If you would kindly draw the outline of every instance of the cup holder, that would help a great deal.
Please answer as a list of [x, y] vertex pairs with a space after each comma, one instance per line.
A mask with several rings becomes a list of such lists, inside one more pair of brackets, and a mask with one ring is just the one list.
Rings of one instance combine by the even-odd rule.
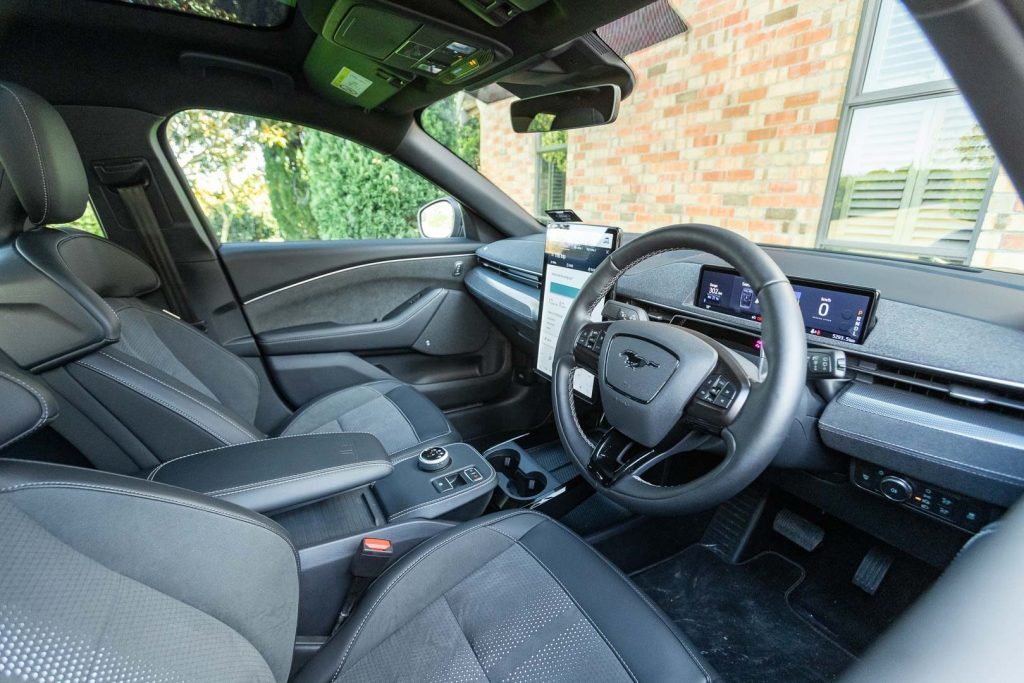
[[522, 500], [532, 500], [542, 494], [548, 484], [547, 476], [541, 472], [526, 472], [521, 467], [521, 457], [518, 451], [511, 449], [504, 449], [488, 455], [486, 459], [499, 475], [499, 484], [508, 496]]

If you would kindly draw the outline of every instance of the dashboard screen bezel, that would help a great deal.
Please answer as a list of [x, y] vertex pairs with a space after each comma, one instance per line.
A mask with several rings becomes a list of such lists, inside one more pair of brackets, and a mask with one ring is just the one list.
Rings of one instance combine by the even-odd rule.
[[[881, 295], [880, 290], [806, 278], [788, 277], [791, 284], [795, 286], [805, 286], [834, 291], [838, 293], [868, 297], [868, 305], [865, 312], [865, 322], [857, 342], [850, 342], [834, 339], [830, 336], [820, 335], [812, 335], [809, 330], [814, 328], [805, 324], [805, 333], [817, 339], [824, 339], [848, 344], [863, 345], [874, 326], [876, 309]], [[706, 264], [701, 266], [696, 289], [694, 295], [693, 306], [704, 312], [711, 312], [753, 322], [757, 322], [744, 315], [713, 309], [705, 308], [700, 302], [706, 272], [715, 272], [743, 277], [741, 273], [735, 269], [730, 267]]]
[[[538, 311], [537, 345], [533, 360], [533, 373], [549, 381], [553, 379], [551, 375], [541, 370], [538, 365], [542, 342], [541, 338], [544, 315], [544, 295], [548, 280], [548, 255], [545, 237], [545, 245]], [[563, 223], [551, 223], [546, 228], [545, 235], [547, 230], [558, 227], [569, 229], [582, 227], [593, 228], [599, 228], [608, 231], [612, 234], [612, 246], [606, 259], [620, 247], [623, 233], [622, 229], [614, 226], [597, 225], [586, 223]], [[578, 391], [574, 391], [575, 396], [589, 403], [594, 403], [594, 396], [588, 396]], [[597, 385], [595, 377], [594, 393], [596, 394]]]

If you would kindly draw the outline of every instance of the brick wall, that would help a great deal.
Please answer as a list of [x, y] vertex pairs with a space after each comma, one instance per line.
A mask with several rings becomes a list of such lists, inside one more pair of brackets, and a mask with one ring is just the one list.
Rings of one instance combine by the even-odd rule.
[[516, 134], [511, 128], [509, 108], [512, 100], [506, 99], [488, 105], [480, 104], [481, 139], [480, 144], [480, 172], [531, 213], [535, 213], [536, 171], [536, 136]]
[[998, 175], [990, 197], [982, 228], [977, 240], [971, 265], [980, 267], [1024, 271], [1024, 204], [1014, 189], [1006, 173], [1001, 170]]
[[[568, 132], [568, 205], [589, 221], [619, 226], [634, 233], [675, 222], [706, 222], [733, 229], [759, 242], [814, 247], [864, 0], [837, 2], [818, 0], [670, 0], [691, 30], [626, 58], [637, 79], [635, 92], [622, 103], [618, 124]], [[536, 137], [511, 133], [507, 101], [482, 106], [481, 171], [532, 213], [536, 203]], [[1024, 268], [1024, 208], [1003, 173], [999, 176], [972, 262], [979, 266]]]

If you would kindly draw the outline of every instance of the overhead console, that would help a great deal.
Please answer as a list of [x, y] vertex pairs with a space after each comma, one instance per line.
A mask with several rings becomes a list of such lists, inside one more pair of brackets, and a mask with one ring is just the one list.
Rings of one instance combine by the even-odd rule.
[[492, 25], [497, 26], [503, 25], [523, 12], [532, 10], [544, 4], [550, 0], [460, 0], [461, 4], [465, 6]]
[[337, 0], [325, 15], [317, 15], [319, 7], [310, 3], [309, 13], [303, 11], [319, 34], [305, 64], [306, 75], [313, 87], [328, 98], [369, 109], [378, 106], [417, 78], [447, 86], [456, 85], [482, 74], [509, 58], [512, 52], [501, 44], [482, 36], [419, 14], [387, 2], [372, 0]]

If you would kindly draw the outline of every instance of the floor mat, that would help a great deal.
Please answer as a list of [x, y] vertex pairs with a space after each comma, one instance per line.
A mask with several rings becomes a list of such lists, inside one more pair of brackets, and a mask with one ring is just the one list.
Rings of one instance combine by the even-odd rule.
[[804, 578], [804, 571], [800, 566], [774, 552], [763, 553], [744, 563], [730, 565], [704, 546], [695, 545], [660, 563], [633, 575], [634, 580], [673, 620], [693, 642], [723, 679], [730, 682], [757, 682], [764, 681], [813, 682], [833, 680], [854, 661], [853, 656], [809, 625], [791, 609], [788, 597]]

